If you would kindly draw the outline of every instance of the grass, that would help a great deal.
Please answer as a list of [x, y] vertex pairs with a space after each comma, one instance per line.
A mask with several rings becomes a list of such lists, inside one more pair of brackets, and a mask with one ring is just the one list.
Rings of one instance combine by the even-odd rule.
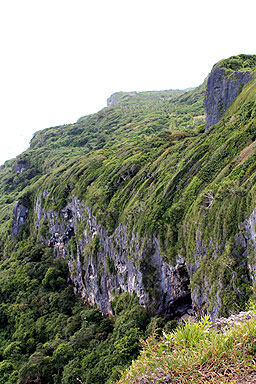
[[256, 346], [256, 315], [252, 318], [231, 326], [224, 330], [217, 330], [212, 327], [207, 317], [197, 323], [189, 321], [181, 325], [172, 333], [163, 333], [160, 340], [153, 336], [142, 342], [143, 348], [139, 357], [123, 375], [118, 384], [147, 383], [171, 383], [176, 384], [191, 383], [196, 384], [207, 383], [211, 384], [216, 383], [249, 383], [248, 378], [255, 370]]

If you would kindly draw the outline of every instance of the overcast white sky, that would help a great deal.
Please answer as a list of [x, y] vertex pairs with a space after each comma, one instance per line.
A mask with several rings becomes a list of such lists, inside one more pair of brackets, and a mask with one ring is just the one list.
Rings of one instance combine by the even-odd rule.
[[256, 6], [254, 0], [216, 0], [212, 1], [202, 0], [53, 0], [0, 0], [0, 103], [0, 164], [17, 155], [28, 147], [32, 134], [39, 129], [75, 121], [80, 117], [97, 111], [106, 105], [106, 99], [116, 91], [140, 91], [144, 90], [181, 89], [201, 84], [217, 60], [241, 53], [256, 54], [255, 39], [255, 16]]

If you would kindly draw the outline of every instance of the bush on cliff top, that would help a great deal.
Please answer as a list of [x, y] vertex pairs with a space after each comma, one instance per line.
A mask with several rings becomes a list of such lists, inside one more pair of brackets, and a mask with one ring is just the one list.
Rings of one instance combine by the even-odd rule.
[[217, 66], [235, 71], [247, 70], [254, 69], [256, 66], [256, 55], [252, 55], [240, 54], [242, 55], [233, 56], [227, 59], [222, 60], [217, 63], [216, 66]]

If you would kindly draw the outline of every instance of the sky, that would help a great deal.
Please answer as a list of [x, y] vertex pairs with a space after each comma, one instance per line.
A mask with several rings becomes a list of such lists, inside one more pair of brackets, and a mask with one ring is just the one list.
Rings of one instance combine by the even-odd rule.
[[34, 132], [48, 127], [74, 122], [82, 116], [96, 112], [106, 106], [106, 100], [113, 93], [119, 91], [137, 91], [175, 89], [183, 89], [200, 85], [216, 62], [224, 58], [241, 53], [256, 54], [255, 31], [255, 0], [238, 1], [234, 0], [128, 0], [1, 0], [0, 7], [0, 164], [27, 149]]

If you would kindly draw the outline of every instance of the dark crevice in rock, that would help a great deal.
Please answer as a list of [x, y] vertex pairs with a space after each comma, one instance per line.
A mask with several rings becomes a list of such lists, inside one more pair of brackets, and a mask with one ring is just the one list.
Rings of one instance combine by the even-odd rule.
[[25, 171], [30, 167], [28, 162], [25, 160], [18, 160], [17, 158], [16, 163], [16, 171], [17, 173], [21, 173]]
[[180, 285], [180, 292], [177, 291], [178, 285], [174, 286], [176, 293], [172, 296], [174, 296], [174, 300], [167, 302], [167, 296], [165, 296], [165, 302], [164, 307], [165, 309], [162, 314], [167, 318], [172, 319], [179, 318], [186, 314], [194, 314], [191, 293], [189, 286], [190, 284], [190, 280], [188, 272], [185, 264], [181, 264], [176, 267], [177, 274], [176, 278]]
[[183, 315], [188, 314], [193, 314], [192, 303], [191, 293], [189, 292], [184, 296], [179, 298], [172, 303], [169, 308], [167, 313], [164, 315], [170, 319], [181, 318]]

